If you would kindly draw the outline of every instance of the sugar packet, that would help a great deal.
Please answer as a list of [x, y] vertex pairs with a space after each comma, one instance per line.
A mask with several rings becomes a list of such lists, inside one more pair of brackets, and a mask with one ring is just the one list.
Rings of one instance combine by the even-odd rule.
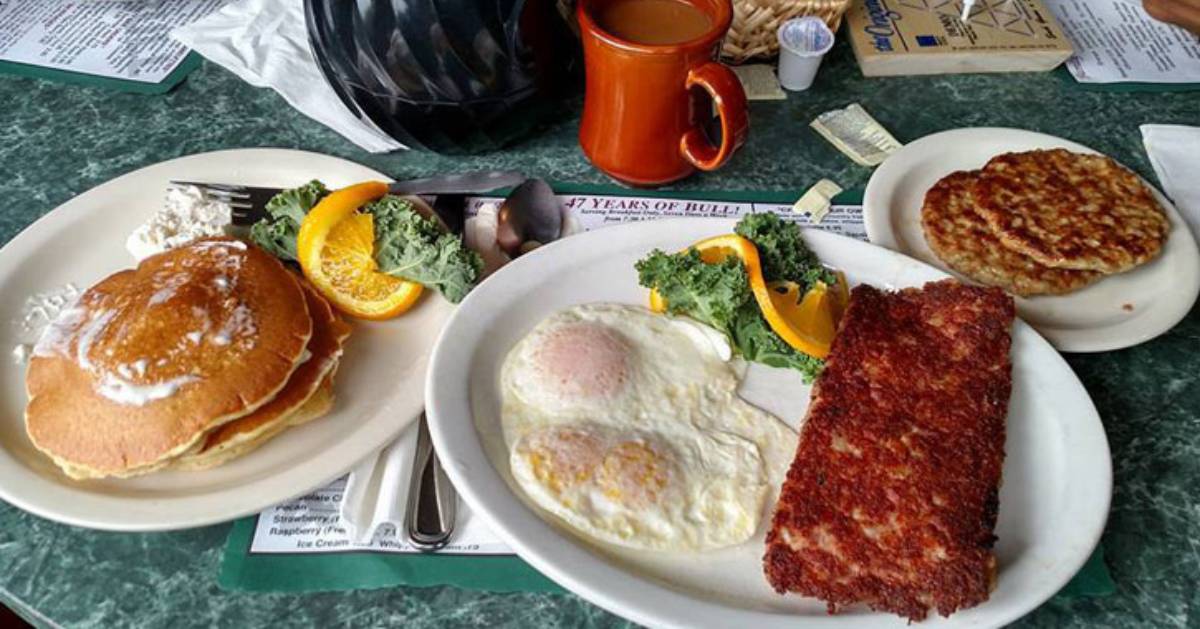
[[859, 105], [855, 103], [843, 109], [833, 110], [820, 115], [810, 124], [814, 129], [843, 153], [860, 165], [871, 167], [880, 164], [891, 154], [903, 146], [884, 127], [873, 118]]

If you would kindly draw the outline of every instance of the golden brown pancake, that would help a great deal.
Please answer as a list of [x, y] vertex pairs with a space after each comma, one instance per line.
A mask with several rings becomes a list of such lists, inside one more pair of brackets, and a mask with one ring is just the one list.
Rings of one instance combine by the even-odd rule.
[[329, 411], [335, 401], [335, 396], [333, 390], [333, 383], [337, 369], [336, 365], [334, 371], [322, 381], [321, 385], [312, 397], [299, 409], [288, 417], [286, 424], [287, 428], [303, 425], [321, 417]]
[[136, 269], [118, 272], [92, 286], [49, 327], [35, 349], [25, 380], [29, 396], [25, 423], [32, 442], [73, 477], [127, 476], [149, 472], [193, 447], [211, 428], [254, 411], [276, 395], [300, 363], [313, 327], [299, 282], [273, 256], [230, 237], [199, 240], [142, 261]]
[[[173, 463], [176, 468], [194, 470], [208, 469], [254, 449], [289, 425], [292, 417], [310, 400], [324, 381], [330, 380], [342, 353], [342, 344], [349, 327], [336, 316], [327, 301], [302, 279], [300, 281], [305, 293], [309, 313], [313, 321], [313, 330], [307, 346], [307, 359], [293, 373], [287, 384], [273, 399], [249, 414], [219, 426], [207, 434], [200, 449], [194, 453], [182, 456]], [[248, 448], [242, 446], [254, 444]]]
[[331, 372], [319, 385], [310, 397], [288, 415], [285, 421], [276, 422], [268, 425], [262, 430], [244, 439], [224, 442], [222, 449], [213, 449], [193, 458], [183, 458], [175, 460], [174, 465], [180, 469], [196, 471], [214, 468], [257, 449], [290, 427], [309, 422], [326, 414], [332, 407], [334, 400], [332, 385], [333, 375]]

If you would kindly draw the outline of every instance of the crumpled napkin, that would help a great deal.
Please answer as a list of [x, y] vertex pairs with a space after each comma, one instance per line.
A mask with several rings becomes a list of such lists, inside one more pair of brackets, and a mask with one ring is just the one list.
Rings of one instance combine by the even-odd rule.
[[[403, 538], [405, 534], [404, 518], [406, 514], [408, 489], [410, 484], [418, 430], [418, 422], [414, 420], [397, 439], [374, 454], [369, 456], [353, 468], [347, 481], [339, 511], [341, 523], [354, 543], [367, 543], [373, 538], [378, 528], [386, 524], [393, 526], [397, 535]], [[459, 505], [459, 511], [463, 509], [465, 505]]]
[[1194, 236], [1200, 240], [1200, 127], [1176, 125], [1161, 125], [1147, 124], [1140, 127], [1145, 148], [1165, 194], [1170, 197], [1192, 230]]
[[202, 19], [172, 31], [170, 36], [254, 86], [271, 88], [278, 93], [293, 107], [310, 118], [328, 127], [363, 149], [373, 153], [381, 153], [407, 148], [370, 123], [348, 110], [321, 73], [309, 45], [302, 0], [235, 0]]

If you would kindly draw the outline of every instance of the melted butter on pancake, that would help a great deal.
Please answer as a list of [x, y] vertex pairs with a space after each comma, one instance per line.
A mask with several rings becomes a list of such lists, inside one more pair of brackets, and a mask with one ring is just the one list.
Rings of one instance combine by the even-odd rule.
[[[94, 389], [106, 398], [120, 404], [139, 406], [175, 395], [181, 387], [201, 381], [205, 374], [194, 369], [180, 373], [179, 358], [206, 342], [218, 346], [234, 345], [235, 350], [250, 351], [256, 345], [258, 329], [254, 312], [236, 293], [246, 253], [245, 243], [233, 240], [201, 241], [190, 246], [196, 254], [180, 261], [168, 260], [149, 276], [147, 290], [137, 291], [133, 299], [98, 291], [83, 296], [49, 326], [34, 350], [34, 356], [60, 355], [69, 358], [94, 377]], [[110, 328], [119, 311], [138, 306], [146, 317], [161, 322], [150, 331], [153, 342], [146, 345], [140, 335], [129, 336], [131, 324], [126, 320], [115, 330]], [[93, 346], [101, 339], [108, 341], [111, 334], [119, 340], [109, 345], [100, 357], [93, 358]], [[195, 306], [182, 310], [175, 307], [180, 303], [216, 303], [216, 308]], [[137, 304], [137, 297], [149, 292], [143, 304]]]

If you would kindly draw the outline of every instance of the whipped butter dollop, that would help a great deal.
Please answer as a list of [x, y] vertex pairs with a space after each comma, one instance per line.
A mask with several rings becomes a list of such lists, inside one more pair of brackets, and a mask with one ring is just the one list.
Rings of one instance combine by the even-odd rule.
[[127, 239], [126, 248], [135, 259], [140, 260], [197, 239], [210, 236], [228, 235], [232, 224], [232, 209], [229, 204], [209, 196], [202, 190], [194, 186], [169, 186], [163, 207], [144, 224], [136, 229]]

